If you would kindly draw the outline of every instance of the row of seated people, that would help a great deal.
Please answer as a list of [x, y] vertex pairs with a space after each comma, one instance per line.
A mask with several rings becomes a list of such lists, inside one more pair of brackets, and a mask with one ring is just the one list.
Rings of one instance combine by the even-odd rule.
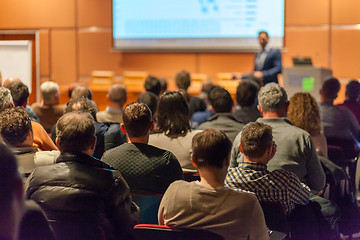
[[[171, 141], [175, 139], [174, 146], [178, 148], [184, 144], [178, 141], [179, 136], [184, 137], [188, 136], [188, 133], [194, 132], [195, 134], [192, 136], [187, 138], [184, 142], [189, 143], [190, 147], [183, 148], [181, 153], [188, 157], [183, 159], [190, 159], [191, 140], [196, 133], [199, 133], [201, 131], [191, 131], [189, 125], [188, 117], [188, 111], [184, 110], [186, 114], [181, 114], [181, 110], [180, 112], [179, 109], [187, 109], [187, 104], [184, 97], [179, 93], [166, 93], [160, 100], [158, 109], [157, 126], [158, 135], [163, 138], [159, 140], [159, 144], [163, 144], [168, 145], [169, 139], [171, 143]], [[309, 181], [308, 185], [314, 190], [319, 191], [323, 187], [319, 187], [320, 189], [317, 189], [313, 182], [317, 182], [318, 185], [323, 185], [322, 181], [324, 180], [322, 169], [318, 167], [319, 163], [316, 163], [315, 157], [313, 157], [314, 147], [312, 146], [310, 136], [300, 131], [295, 129], [289, 129], [295, 132], [291, 135], [297, 135], [296, 130], [305, 140], [305, 144], [301, 143], [303, 149], [297, 150], [302, 153], [297, 152], [296, 151], [294, 155], [298, 154], [297, 161], [295, 157], [295, 162], [298, 161], [301, 163], [301, 161], [306, 161], [307, 165], [311, 165], [308, 170], [306, 164], [299, 164], [300, 165], [299, 169], [295, 169], [294, 166], [289, 168], [297, 175], [300, 175], [307, 171], [303, 177], [302, 175], [302, 179], [298, 176], [303, 182]], [[260, 111], [264, 117], [263, 119], [269, 118], [270, 119], [274, 118], [274, 113], [279, 114], [278, 117], [285, 113], [286, 115], [287, 107], [287, 99], [285, 91], [277, 85], [271, 85], [271, 84], [263, 88], [265, 98], [271, 96], [270, 99], [263, 99], [263, 103], [261, 100], [261, 94], [259, 94], [259, 99]], [[277, 108], [271, 108], [275, 106], [268, 107], [269, 102], [273, 101], [278, 104]], [[8, 118], [3, 120], [2, 122], [7, 122], [11, 121], [11, 115], [12, 117], [16, 114], [9, 114]], [[318, 174], [318, 181], [313, 181], [315, 176], [311, 176], [311, 173]], [[236, 152], [238, 148], [238, 144], [233, 144], [233, 152]], [[159, 114], [167, 111], [161, 110], [166, 108], [169, 113], [165, 118], [164, 115], [165, 114]], [[129, 137], [129, 133], [124, 126], [122, 129], [123, 131], [128, 133], [128, 139]], [[120, 157], [116, 153], [109, 158]], [[272, 117], [266, 117], [266, 113], [272, 114]], [[220, 93], [225, 91], [220, 91], [218, 87], [214, 92], [221, 92]], [[132, 150], [124, 147], [122, 151]], [[290, 158], [288, 157], [292, 154], [287, 153], [289, 154], [282, 159]], [[156, 134], [145, 137], [148, 139], [157, 134]], [[287, 139], [286, 143], [291, 143], [291, 139]], [[178, 157], [174, 149], [174, 158]], [[279, 145], [278, 141], [274, 134], [274, 139]], [[125, 176], [126, 170], [120, 172]], [[274, 95], [279, 99], [271, 99]], [[189, 164], [185, 167], [191, 166], [191, 162], [188, 160]], [[285, 144], [280, 144], [282, 150]], [[161, 107], [161, 102], [163, 101], [164, 105], [165, 106]], [[150, 128], [146, 131], [151, 131], [152, 128], [150, 124]], [[295, 147], [288, 144], [290, 149]], [[175, 121], [168, 121], [174, 118], [175, 115]], [[239, 134], [237, 138], [241, 138], [241, 134]], [[163, 121], [161, 121], [161, 116], [164, 117]], [[173, 155], [168, 152], [168, 153], [164, 155]], [[81, 105], [79, 99], [77, 103], [78, 104]], [[181, 164], [182, 162], [179, 157], [178, 159]], [[305, 156], [305, 155], [310, 152], [309, 156]], [[78, 110], [82, 108], [77, 108], [73, 110]], [[144, 165], [139, 166], [136, 167], [140, 168]], [[141, 172], [141, 168], [140, 170], [134, 172]], [[267, 108], [264, 112], [264, 107]], [[184, 151], [185, 148], [189, 151]], [[137, 181], [141, 178], [136, 178]], [[126, 146], [126, 144], [119, 147]], [[113, 150], [114, 153], [117, 148]], [[103, 158], [105, 159], [106, 153]], [[179, 110], [179, 113], [175, 112]], [[315, 167], [316, 171], [313, 171]], [[185, 119], [187, 121], [182, 121]], [[164, 127], [161, 129], [162, 125]], [[271, 126], [274, 128], [276, 126]], [[173, 163], [177, 161], [172, 161]], [[165, 101], [167, 98], [167, 102]], [[72, 104], [68, 104], [71, 106]], [[284, 108], [286, 105], [286, 109]], [[130, 112], [134, 112], [133, 110]], [[178, 119], [178, 123], [176, 122]], [[130, 186], [131, 189], [131, 183]]]

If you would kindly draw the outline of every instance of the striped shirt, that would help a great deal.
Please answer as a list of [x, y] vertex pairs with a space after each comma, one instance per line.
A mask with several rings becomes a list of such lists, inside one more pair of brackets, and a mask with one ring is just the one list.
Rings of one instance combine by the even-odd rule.
[[306, 205], [309, 201], [311, 194], [310, 189], [305, 184], [301, 183], [297, 176], [291, 172], [283, 169], [275, 170], [271, 172], [267, 170], [267, 166], [260, 163], [246, 162], [242, 162], [235, 168], [229, 168], [226, 178], [225, 183], [226, 186], [235, 190], [246, 190], [255, 193], [260, 202], [263, 201], [267, 201], [280, 202], [282, 205], [286, 214], [288, 214], [295, 208], [295, 204], [302, 205]]

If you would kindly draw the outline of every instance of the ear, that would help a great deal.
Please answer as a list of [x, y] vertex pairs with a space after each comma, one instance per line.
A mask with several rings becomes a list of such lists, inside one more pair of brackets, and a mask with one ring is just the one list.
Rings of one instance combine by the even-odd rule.
[[243, 153], [242, 147], [241, 146], [241, 142], [238, 147], [241, 153]]
[[150, 130], [151, 133], [153, 131], [154, 127], [154, 121], [152, 119], [151, 123], [149, 131]]
[[260, 105], [257, 105], [257, 109], [258, 109], [261, 115], [262, 117], [263, 115], [263, 111]]
[[196, 169], [197, 167], [197, 166], [193, 159], [193, 153], [191, 153], [191, 157], [190, 155], [192, 164]]
[[11, 107], [14, 108], [15, 108], [15, 106], [13, 102], [11, 102]]
[[229, 152], [226, 158], [224, 163], [226, 168], [229, 168], [230, 164], [230, 158], [231, 152]]
[[126, 131], [123, 123], [121, 123], [120, 126], [121, 129], [124, 134], [128, 134], [127, 133]]
[[215, 113], [216, 113], [216, 112], [212, 106], [210, 105], [209, 107], [212, 112]]
[[97, 137], [95, 136], [94, 135], [93, 141], [91, 146], [91, 150], [95, 150], [97, 141]]
[[55, 143], [58, 148], [60, 152], [61, 150], [59, 142], [59, 138], [57, 137], [56, 136]]

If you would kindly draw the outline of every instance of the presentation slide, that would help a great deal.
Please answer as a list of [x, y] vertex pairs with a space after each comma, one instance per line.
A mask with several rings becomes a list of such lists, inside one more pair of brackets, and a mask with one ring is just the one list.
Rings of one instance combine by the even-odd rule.
[[115, 49], [128, 50], [171, 50], [214, 51], [221, 50], [230, 51], [253, 50], [258, 49], [257, 36], [259, 31], [266, 30], [271, 37], [271, 46], [279, 48], [283, 48], [284, 24], [284, 0], [171, 0], [113, 0], [113, 41]]

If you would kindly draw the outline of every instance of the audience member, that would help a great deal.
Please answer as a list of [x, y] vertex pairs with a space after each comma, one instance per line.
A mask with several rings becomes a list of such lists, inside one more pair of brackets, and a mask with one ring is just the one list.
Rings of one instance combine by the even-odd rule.
[[[37, 148], [42, 151], [53, 150], [57, 150], [57, 148], [48, 135], [44, 129], [39, 123], [32, 121], [31, 122], [33, 133], [33, 146]], [[0, 87], [0, 112], [4, 111], [6, 109], [15, 107], [14, 106], [14, 105], [10, 90], [6, 88], [2, 87]]]
[[167, 91], [167, 79], [165, 78], [159, 78], [160, 83], [161, 87], [161, 88], [159, 96], [160, 96]]
[[128, 184], [131, 191], [142, 191], [163, 194], [168, 187], [172, 182], [183, 178], [181, 166], [176, 158], [171, 152], [149, 145], [148, 146], [149, 135], [154, 126], [150, 109], [144, 103], [134, 102], [125, 107], [123, 115], [123, 122], [121, 126], [122, 131], [127, 135], [128, 142], [118, 147], [109, 150], [105, 152], [101, 160], [108, 164], [120, 172]]
[[18, 236], [19, 228], [23, 210], [24, 202], [23, 183], [21, 178], [18, 173], [16, 159], [12, 153], [4, 144], [0, 143], [0, 162], [1, 166], [0, 171], [0, 204], [1, 208], [0, 215], [0, 239], [13, 240], [17, 240]]
[[159, 224], [177, 227], [206, 229], [221, 235], [227, 240], [234, 239], [269, 239], [263, 213], [258, 201], [255, 196], [249, 193], [234, 191], [224, 186], [224, 181], [229, 164], [229, 156], [231, 148], [231, 142], [223, 132], [212, 129], [208, 129], [195, 135], [192, 141], [192, 151], [191, 158], [194, 165], [198, 168], [201, 180], [192, 182], [178, 181], [171, 184], [163, 196], [158, 213]]
[[19, 83], [22, 81], [17, 77], [10, 77], [6, 79], [5, 79], [3, 83], [2, 82], [2, 86], [9, 89], [9, 88], [11, 84], [17, 82], [15, 83]]
[[39, 103], [37, 102], [31, 105], [34, 111], [40, 120], [41, 124], [47, 132], [50, 132], [52, 127], [63, 114], [65, 106], [63, 105], [59, 105], [60, 96], [59, 87], [57, 83], [50, 81], [46, 81], [40, 85], [40, 89], [42, 97], [42, 101]]
[[123, 121], [122, 117], [123, 113], [123, 106], [125, 103], [127, 99], [127, 94], [125, 86], [121, 84], [115, 84], [110, 87], [110, 88], [106, 97], [109, 103], [105, 111], [101, 111], [96, 114], [96, 117], [99, 122], [115, 122], [122, 123]]
[[178, 72], [175, 77], [176, 86], [177, 86], [179, 90], [183, 90], [189, 97], [188, 101], [187, 101], [189, 105], [189, 113], [190, 119], [194, 113], [197, 112], [201, 111], [205, 111], [207, 107], [204, 101], [192, 95], [187, 93], [187, 91], [191, 83], [190, 73], [184, 70], [183, 70], [179, 72]]
[[179, 161], [182, 168], [189, 169], [196, 169], [192, 166], [190, 158], [191, 142], [193, 136], [201, 130], [195, 130], [191, 131], [189, 120], [189, 110], [185, 99], [181, 93], [177, 92], [168, 92], [161, 96], [158, 106], [158, 112], [155, 130], [153, 131], [157, 134], [151, 134], [149, 138], [149, 144], [169, 151], [173, 153]]
[[256, 108], [258, 92], [259, 90], [259, 85], [255, 82], [251, 80], [244, 80], [239, 83], [239, 84], [237, 88], [236, 95], [236, 99], [237, 105], [236, 105], [234, 110], [233, 111], [233, 116], [239, 121], [245, 124], [247, 123], [256, 121], [257, 119], [261, 117], [261, 115], [257, 108]]
[[[307, 185], [315, 192], [319, 192], [323, 189], [325, 182], [325, 175], [316, 153], [316, 149], [312, 141], [310, 134], [303, 130], [292, 125], [290, 121], [286, 117], [289, 104], [286, 92], [280, 85], [273, 83], [269, 83], [260, 89], [258, 97], [258, 108], [263, 117], [258, 119], [257, 122], [264, 123], [272, 127], [274, 141], [276, 142], [278, 146], [276, 154], [268, 164], [269, 171], [280, 169], [288, 170], [296, 174], [301, 181]], [[239, 162], [243, 162], [243, 153], [242, 155], [238, 148], [241, 138], [241, 131], [235, 139], [231, 155], [232, 167], [236, 167]]]
[[215, 114], [206, 121], [199, 126], [198, 129], [202, 130], [211, 128], [224, 131], [231, 141], [233, 141], [237, 135], [242, 129], [244, 125], [235, 119], [231, 112], [233, 107], [233, 101], [231, 96], [228, 91], [221, 87], [216, 87], [211, 90], [209, 96], [210, 108]]
[[35, 201], [45, 210], [50, 222], [52, 222], [57, 239], [100, 239], [100, 236], [107, 239], [132, 239], [132, 229], [138, 218], [138, 208], [132, 203], [128, 186], [118, 171], [109, 170], [110, 166], [92, 157], [96, 143], [94, 121], [89, 113], [72, 112], [66, 114], [59, 119], [56, 126], [57, 141], [61, 154], [56, 160], [56, 164], [37, 167], [29, 178], [28, 186], [26, 190], [26, 197]]
[[308, 93], [296, 93], [291, 97], [288, 112], [287, 117], [293, 125], [302, 129], [306, 131], [310, 134], [316, 149], [317, 154], [326, 158], [327, 158], [327, 144], [326, 139], [321, 132], [322, 130], [320, 116], [319, 107], [315, 99]]
[[320, 115], [323, 127], [325, 137], [340, 138], [338, 139], [349, 140], [355, 138], [360, 141], [360, 126], [356, 118], [350, 110], [344, 107], [334, 106], [333, 103], [336, 98], [338, 93], [340, 89], [340, 84], [337, 78], [330, 78], [324, 82], [320, 91]]
[[137, 101], [145, 104], [149, 107], [152, 113], [153, 120], [155, 120], [157, 115], [157, 111], [158, 97], [154, 94], [151, 92], [146, 91], [146, 92], [140, 94], [138, 97]]
[[194, 129], [198, 128], [199, 125], [207, 121], [210, 117], [214, 115], [215, 113], [210, 107], [209, 99], [209, 95], [212, 89], [216, 87], [216, 86], [211, 83], [207, 82], [209, 83], [203, 83], [202, 89], [202, 93], [200, 94], [199, 98], [203, 99], [207, 106], [207, 109], [204, 111], [195, 112], [192, 116], [191, 119], [191, 127]]
[[235, 190], [245, 190], [255, 193], [259, 201], [280, 202], [286, 214], [289, 214], [295, 208], [295, 204], [302, 205], [308, 204], [311, 195], [311, 191], [305, 184], [301, 183], [298, 177], [293, 173], [287, 170], [282, 169], [278, 169], [271, 172], [267, 170], [267, 164], [272, 159], [276, 152], [276, 144], [273, 140], [271, 127], [265, 124], [258, 122], [251, 122], [245, 126], [242, 132], [239, 146], [239, 150], [244, 154], [244, 162], [239, 163], [238, 167], [229, 169], [225, 182], [225, 185]]
[[154, 93], [158, 97], [161, 91], [161, 84], [159, 79], [151, 75], [150, 75], [146, 78], [144, 86], [145, 90]]
[[13, 100], [15, 106], [21, 106], [25, 107], [29, 116], [31, 120], [39, 123], [39, 119], [33, 110], [28, 104], [29, 92], [29, 90], [27, 86], [21, 82], [14, 82], [10, 84], [8, 88], [10, 90]]
[[90, 88], [86, 85], [82, 84], [78, 84], [80, 85], [75, 86], [72, 91], [71, 94], [71, 99], [75, 99], [79, 98], [84, 97], [90, 100], [92, 100], [92, 92]]
[[348, 108], [355, 116], [359, 123], [360, 125], [360, 104], [359, 100], [360, 88], [360, 84], [358, 80], [351, 80], [346, 86], [346, 99], [343, 103], [338, 105], [339, 106]]

